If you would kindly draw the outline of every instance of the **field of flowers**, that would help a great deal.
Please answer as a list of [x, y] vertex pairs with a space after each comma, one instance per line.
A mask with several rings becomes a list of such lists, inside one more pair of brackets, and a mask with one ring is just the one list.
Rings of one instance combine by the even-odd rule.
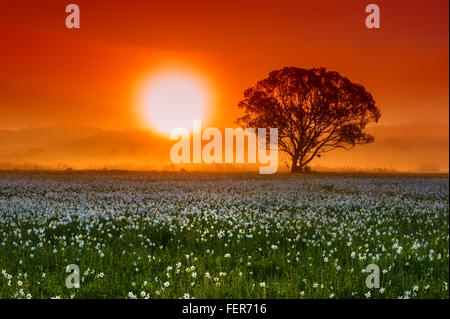
[[[344, 175], [276, 176], [217, 174], [191, 174], [99, 172], [95, 173], [34, 173], [0, 172], [0, 298], [449, 298], [449, 177]], [[80, 288], [67, 289], [65, 267], [74, 263], [80, 267]], [[380, 288], [366, 288], [366, 266], [374, 263], [380, 268]]]

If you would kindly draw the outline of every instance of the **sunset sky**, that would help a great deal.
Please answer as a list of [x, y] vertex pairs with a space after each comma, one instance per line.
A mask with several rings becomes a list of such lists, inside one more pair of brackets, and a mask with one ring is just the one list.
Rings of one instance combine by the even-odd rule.
[[[237, 107], [244, 90], [267, 76], [271, 70], [292, 66], [307, 68], [322, 67], [335, 71], [364, 86], [373, 96], [382, 114], [379, 124], [371, 128], [375, 133], [376, 142], [353, 151], [332, 153], [326, 159], [315, 162], [317, 166], [332, 167], [388, 168], [403, 170], [448, 172], [449, 63], [448, 0], [426, 1], [331, 1], [153, 1], [53, 0], [27, 1], [18, 0], [0, 2], [0, 163], [50, 162], [76, 165], [75, 160], [90, 163], [112, 164], [118, 153], [140, 154], [125, 161], [148, 161], [169, 156], [166, 141], [150, 142], [143, 134], [154, 134], [147, 120], [143, 118], [139, 102], [143, 84], [155, 74], [168, 71], [192, 75], [209, 95], [204, 126], [236, 127], [234, 121], [240, 112]], [[381, 29], [366, 29], [365, 24], [365, 5], [375, 3], [381, 7]], [[81, 13], [81, 29], [65, 28], [65, 6], [70, 3], [78, 3]], [[114, 152], [106, 151], [99, 157], [96, 151], [99, 144]]]

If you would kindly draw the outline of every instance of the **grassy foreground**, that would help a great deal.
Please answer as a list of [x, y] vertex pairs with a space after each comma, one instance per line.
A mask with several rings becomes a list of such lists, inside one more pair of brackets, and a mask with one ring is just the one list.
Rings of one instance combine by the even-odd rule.
[[[0, 298], [449, 298], [449, 177], [350, 176], [274, 176], [270, 177], [233, 175], [101, 174], [32, 174], [0, 173]], [[65, 267], [74, 263], [80, 268], [80, 288], [67, 289]], [[366, 287], [366, 266], [376, 264], [380, 271], [380, 289]]]

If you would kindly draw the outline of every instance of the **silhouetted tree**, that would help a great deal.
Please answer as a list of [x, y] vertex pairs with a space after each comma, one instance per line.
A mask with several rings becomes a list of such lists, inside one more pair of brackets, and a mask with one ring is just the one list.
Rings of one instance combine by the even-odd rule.
[[380, 110], [376, 107], [372, 96], [362, 85], [356, 84], [336, 72], [328, 71], [324, 68], [305, 69], [293, 67], [288, 67], [270, 72], [269, 77], [260, 81], [253, 87], [244, 91], [244, 98], [238, 105], [246, 112], [236, 122], [247, 128], [278, 128], [279, 149], [287, 153], [292, 160], [291, 172], [302, 172], [315, 157], [337, 148], [349, 149], [358, 144], [364, 144], [374, 142], [374, 137], [362, 131], [370, 121], [378, 122], [381, 115]]

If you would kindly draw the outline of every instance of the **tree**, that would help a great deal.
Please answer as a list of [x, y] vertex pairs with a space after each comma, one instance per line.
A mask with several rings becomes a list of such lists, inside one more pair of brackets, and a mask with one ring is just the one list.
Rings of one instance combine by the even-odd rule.
[[286, 152], [292, 159], [291, 172], [303, 172], [314, 158], [337, 148], [349, 149], [358, 144], [364, 144], [374, 142], [374, 137], [364, 132], [366, 125], [370, 122], [378, 122], [381, 115], [371, 94], [361, 85], [352, 82], [338, 73], [321, 68], [305, 69], [293, 67], [286, 67], [282, 69], [270, 72], [269, 77], [258, 82], [255, 86], [244, 91], [244, 99], [237, 105], [244, 110], [244, 115], [237, 119], [237, 123], [248, 128], [278, 128], [278, 145], [280, 150]]

